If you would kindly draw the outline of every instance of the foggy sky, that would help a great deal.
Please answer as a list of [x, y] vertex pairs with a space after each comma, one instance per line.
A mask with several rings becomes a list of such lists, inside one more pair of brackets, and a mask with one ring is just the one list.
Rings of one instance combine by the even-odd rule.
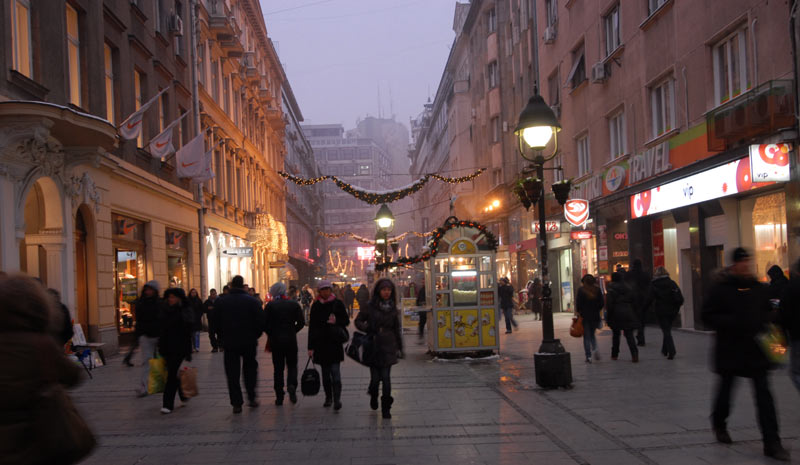
[[452, 28], [455, 0], [260, 0], [269, 36], [275, 43], [306, 124], [342, 123], [346, 129], [354, 127], [357, 118], [379, 115], [378, 89], [380, 85], [382, 117], [390, 117], [394, 112], [397, 121], [408, 125], [409, 117], [416, 117], [429, 96], [433, 98], [454, 37]]

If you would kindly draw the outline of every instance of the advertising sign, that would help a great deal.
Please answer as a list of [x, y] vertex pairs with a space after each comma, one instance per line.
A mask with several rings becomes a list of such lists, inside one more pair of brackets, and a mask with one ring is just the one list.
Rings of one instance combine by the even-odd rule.
[[[556, 233], [560, 232], [560, 222], [556, 221], [546, 221], [546, 233]], [[539, 233], [539, 221], [535, 219], [532, 223], [531, 229], [532, 233]]]
[[359, 260], [365, 261], [372, 260], [375, 254], [375, 247], [357, 247], [357, 256]]
[[653, 268], [661, 266], [665, 266], [664, 235], [663, 226], [663, 219], [657, 219], [652, 221], [652, 244], [653, 264]]
[[758, 183], [774, 181], [790, 181], [789, 153], [792, 145], [785, 143], [778, 144], [772, 144], [750, 145], [750, 167], [752, 174], [753, 182]]
[[571, 239], [576, 240], [585, 240], [590, 239], [594, 236], [592, 231], [572, 231], [570, 234]]
[[565, 202], [564, 209], [565, 217], [568, 222], [574, 226], [580, 227], [589, 219], [589, 203], [587, 200], [579, 199], [572, 199]]

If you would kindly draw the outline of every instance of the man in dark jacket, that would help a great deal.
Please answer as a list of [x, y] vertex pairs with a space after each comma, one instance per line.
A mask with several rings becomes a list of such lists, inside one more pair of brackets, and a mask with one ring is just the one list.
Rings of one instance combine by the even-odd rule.
[[635, 307], [635, 300], [634, 293], [623, 280], [623, 276], [619, 271], [612, 274], [612, 279], [607, 288], [606, 304], [608, 323], [612, 330], [612, 349], [611, 356], [612, 360], [618, 360], [621, 332], [625, 336], [631, 355], [633, 363], [638, 363], [639, 359], [638, 349], [632, 332], [639, 327], [639, 319]]
[[367, 308], [368, 303], [370, 299], [370, 294], [368, 289], [366, 285], [362, 284], [359, 288], [356, 293], [356, 300], [359, 305], [359, 310]]
[[265, 307], [266, 318], [265, 331], [268, 336], [271, 350], [274, 369], [274, 387], [276, 395], [276, 405], [282, 405], [284, 397], [284, 367], [288, 368], [286, 380], [286, 386], [291, 403], [297, 403], [296, 391], [298, 379], [298, 348], [296, 335], [304, 326], [304, 319], [302, 309], [299, 303], [287, 296], [285, 284], [278, 282], [271, 286], [270, 291], [272, 299]]
[[661, 353], [670, 360], [674, 359], [676, 350], [671, 333], [672, 324], [678, 313], [684, 299], [679, 287], [670, 277], [665, 267], [660, 266], [655, 270], [654, 277], [644, 303], [644, 308], [647, 309], [653, 304], [656, 317], [663, 334], [663, 339]]
[[257, 299], [248, 295], [244, 288], [244, 282], [242, 277], [237, 275], [232, 279], [229, 294], [221, 296], [215, 301], [215, 310], [224, 346], [224, 362], [231, 405], [233, 406], [233, 413], [241, 413], [243, 402], [240, 379], [242, 373], [250, 407], [256, 407], [260, 404], [256, 399], [256, 386], [258, 366], [256, 359], [257, 342], [264, 329], [264, 323], [263, 312]]
[[731, 393], [737, 376], [751, 378], [754, 386], [759, 424], [764, 444], [764, 454], [779, 460], [789, 461], [789, 453], [782, 447], [779, 435], [777, 418], [772, 396], [770, 392], [767, 373], [769, 361], [757, 343], [757, 335], [764, 330], [770, 310], [767, 288], [758, 282], [752, 271], [752, 265], [749, 253], [744, 248], [738, 248], [733, 251], [732, 265], [722, 272], [710, 290], [702, 310], [702, 317], [705, 324], [716, 331], [714, 359], [714, 369], [720, 376], [712, 413], [712, 425], [718, 442], [728, 444], [733, 443], [726, 426], [729, 414]]
[[800, 391], [800, 261], [798, 261], [794, 268], [791, 279], [788, 283], [781, 298], [780, 317], [781, 324], [786, 332], [791, 348], [791, 378], [796, 388]]
[[513, 314], [513, 300], [514, 290], [508, 279], [504, 277], [500, 279], [498, 290], [498, 295], [501, 311], [502, 311], [506, 321], [506, 334], [512, 333], [512, 323], [515, 328], [518, 327]]
[[159, 296], [160, 285], [157, 281], [153, 280], [144, 285], [140, 297], [132, 304], [136, 316], [135, 327], [135, 334], [137, 338], [137, 342], [126, 356], [128, 364], [137, 345], [140, 349], [140, 365], [142, 369], [140, 380], [136, 390], [139, 396], [146, 396], [149, 376], [149, 359], [154, 357], [161, 330], [160, 325], [160, 317], [165, 305]]
[[769, 290], [769, 299], [781, 299], [787, 286], [788, 286], [789, 282], [780, 266], [774, 265], [766, 272], [770, 279]]
[[353, 309], [356, 295], [352, 288], [351, 284], [347, 284], [344, 289], [343, 294], [344, 298], [344, 302], [349, 316], [352, 318], [353, 314]]
[[212, 348], [211, 352], [214, 353], [218, 352], [221, 347], [221, 339], [219, 331], [219, 326], [217, 322], [215, 307], [215, 303], [218, 297], [216, 289], [211, 289], [210, 292], [209, 297], [204, 303], [204, 311], [207, 317], [209, 338]]
[[[421, 340], [424, 336], [424, 331], [427, 321], [427, 311], [421, 311], [417, 313], [419, 317], [418, 335]], [[416, 306], [421, 307], [426, 306], [427, 301], [426, 298], [426, 289], [424, 285], [421, 285], [416, 298]]]
[[634, 306], [639, 322], [636, 338], [638, 346], [645, 346], [645, 331], [647, 312], [644, 302], [650, 285], [650, 276], [644, 271], [642, 263], [640, 259], [635, 259], [629, 271], [625, 273], [623, 278], [625, 282], [633, 292]]

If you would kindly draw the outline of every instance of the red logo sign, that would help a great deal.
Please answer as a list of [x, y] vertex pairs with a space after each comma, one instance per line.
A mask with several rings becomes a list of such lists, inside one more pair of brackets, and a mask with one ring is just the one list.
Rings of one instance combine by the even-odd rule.
[[571, 239], [576, 240], [583, 240], [590, 239], [594, 236], [592, 231], [572, 231], [570, 234]]
[[614, 235], [614, 239], [617, 240], [628, 240], [628, 237], [627, 233], [621, 232], [623, 233], [615, 233]]
[[583, 225], [588, 220], [589, 214], [589, 203], [587, 200], [577, 199], [573, 199], [567, 201], [564, 207], [565, 216], [567, 221], [574, 226], [579, 227]]

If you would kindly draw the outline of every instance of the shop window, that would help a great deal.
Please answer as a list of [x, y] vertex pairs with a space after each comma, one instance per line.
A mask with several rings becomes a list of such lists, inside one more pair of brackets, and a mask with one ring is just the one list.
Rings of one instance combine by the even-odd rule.
[[166, 240], [167, 256], [167, 270], [169, 283], [169, 287], [174, 288], [181, 288], [188, 292], [187, 281], [188, 233], [167, 228], [165, 236]]
[[786, 216], [786, 200], [784, 191], [754, 198], [746, 199], [740, 202], [741, 216], [741, 233], [743, 245], [753, 250], [755, 255], [755, 273], [760, 280], [767, 281], [767, 271], [774, 265], [780, 266], [783, 270], [787, 270], [789, 266], [788, 257], [788, 240]]
[[146, 263], [145, 258], [144, 223], [140, 221], [112, 213], [112, 239], [115, 252], [114, 261], [114, 290], [118, 329], [121, 334], [132, 333], [135, 327], [135, 302], [143, 285], [146, 281], [145, 270]]

